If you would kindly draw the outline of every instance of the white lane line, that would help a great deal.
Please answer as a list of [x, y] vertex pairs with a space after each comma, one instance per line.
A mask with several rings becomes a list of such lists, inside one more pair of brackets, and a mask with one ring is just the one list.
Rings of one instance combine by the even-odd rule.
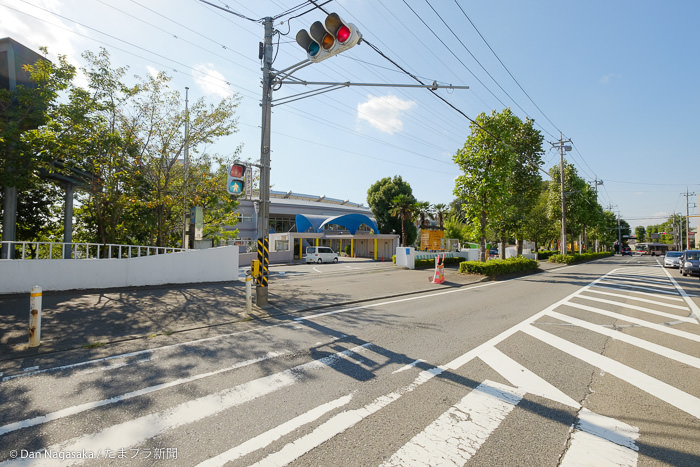
[[[641, 291], [634, 290], [630, 290], [630, 292], [641, 293], [649, 293], [653, 295], [657, 295], [661, 294], [661, 296], [666, 295], [677, 295], [677, 291], [670, 291], [660, 290], [653, 288], [632, 285], [628, 284], [624, 284], [615, 282], [611, 282], [608, 278], [600, 282], [605, 283], [605, 287], [608, 287], [619, 290], [632, 289], [641, 289]], [[652, 292], [640, 292], [642, 291], [654, 291]]]
[[700, 419], [700, 399], [631, 367], [572, 343], [559, 337], [541, 330], [533, 326], [528, 326], [522, 330], [529, 335], [551, 346], [598, 368], [614, 376], [695, 417]]
[[687, 322], [695, 324], [698, 322], [692, 317], [687, 317], [656, 310], [649, 308], [628, 304], [622, 302], [605, 299], [596, 297], [592, 297], [583, 295], [579, 295], [577, 298], [614, 305], [621, 308], [639, 311], [663, 317]]
[[[47, 448], [52, 451], [78, 451], [82, 449], [95, 452], [109, 448], [114, 450], [135, 445], [166, 431], [216, 414], [229, 408], [242, 404], [291, 385], [302, 379], [305, 372], [334, 365], [345, 355], [355, 353], [372, 346], [371, 342], [363, 345], [316, 360], [212, 394], [186, 402], [161, 412], [157, 412], [116, 425], [97, 433], [84, 435]], [[14, 423], [2, 428], [4, 433], [53, 420], [124, 399], [125, 396], [134, 397], [148, 391], [158, 390], [171, 383], [160, 385], [113, 398], [69, 408], [43, 416]], [[199, 375], [193, 379], [209, 376], [226, 370], [219, 370], [210, 374]]]
[[[475, 348], [458, 357], [445, 365], [422, 371], [412, 383], [384, 396], [379, 397], [369, 404], [359, 409], [345, 411], [335, 416], [315, 429], [314, 431], [295, 441], [286, 445], [282, 450], [263, 459], [255, 465], [275, 466], [288, 464], [308, 452], [360, 422], [365, 418], [375, 413], [401, 397], [446, 371], [458, 369], [480, 355], [484, 351], [496, 345], [542, 317], [549, 311], [565, 303], [576, 295], [576, 291], [511, 328], [506, 330]], [[443, 292], [429, 296], [441, 295], [466, 289], [458, 289], [454, 291]]]
[[566, 306], [577, 308], [599, 314], [645, 327], [664, 333], [673, 335], [697, 342], [700, 342], [700, 335], [691, 333], [666, 326], [653, 323], [643, 320], [631, 317], [626, 315], [605, 310], [573, 302], [569, 302], [564, 304]]
[[347, 404], [351, 401], [353, 395], [347, 395], [319, 406], [245, 442], [227, 451], [205, 461], [199, 464], [198, 467], [213, 466], [220, 466], [266, 447], [283, 436], [288, 434], [301, 427], [316, 420], [331, 411]]
[[479, 358], [515, 386], [522, 388], [528, 393], [548, 399], [579, 410], [582, 405], [548, 382], [514, 360], [504, 354], [495, 347], [490, 348], [485, 349], [480, 353]]
[[281, 465], [286, 465], [339, 434], [345, 431], [361, 421], [397, 400], [405, 394], [410, 392], [445, 371], [446, 367], [435, 367], [429, 370], [422, 371], [411, 384], [391, 393], [379, 397], [369, 404], [357, 409], [343, 411], [319, 426], [310, 433], [286, 445], [279, 451], [270, 455], [253, 465], [258, 466], [268, 466], [275, 467]]
[[700, 358], [695, 357], [654, 343], [646, 340], [640, 339], [622, 332], [598, 325], [563, 314], [554, 311], [550, 311], [549, 316], [591, 331], [611, 337], [616, 340], [627, 343], [662, 356], [694, 367], [700, 369]]
[[485, 283], [469, 287], [462, 287], [435, 293], [424, 294], [393, 300], [363, 305], [331, 311], [295, 318], [294, 321], [304, 321], [327, 316], [359, 310], [380, 307], [380, 306], [389, 305], [411, 301], [429, 299], [439, 296], [456, 293], [467, 292], [478, 288], [487, 287], [498, 284], [502, 284], [509, 281], [504, 281], [500, 282], [493, 282]]
[[634, 286], [647, 288], [653, 290], [657, 288], [662, 289], [666, 289], [675, 290], [675, 288], [669, 281], [665, 281], [663, 284], [658, 282], [659, 281], [649, 282], [641, 279], [631, 279], [627, 277], [621, 277], [617, 275], [611, 275], [606, 278], [606, 281], [609, 282], [629, 285]]
[[[662, 299], [683, 302], [682, 297], [672, 296], [677, 294], [670, 292], [663, 294], [645, 292], [633, 290], [628, 290], [627, 292], [640, 294], [657, 298]], [[598, 283], [589, 286], [592, 287], [601, 288], [615, 290], [617, 291], [624, 290], [619, 287], [615, 287]]]
[[100, 400], [69, 407], [40, 416], [8, 424], [0, 427], [0, 436], [13, 431], [38, 425], [70, 416], [89, 410], [123, 401], [179, 385], [187, 383], [244, 367], [253, 364], [287, 355], [292, 351], [285, 351], [283, 352], [271, 352], [259, 358], [249, 360], [237, 363], [228, 367], [214, 371], [183, 378], [133, 391], [107, 399]]
[[487, 380], [482, 383], [402, 447], [386, 462], [381, 466], [408, 466], [464, 465], [478, 450], [491, 434], [522, 399], [524, 391], [518, 388], [513, 388]]
[[[586, 292], [591, 293], [622, 298], [628, 300], [632, 300], [656, 305], [660, 305], [666, 307], [687, 311], [688, 310], [687, 306], [673, 304], [665, 302], [654, 300], [647, 299], [640, 297], [632, 296], [624, 294], [613, 293], [595, 289], [591, 288], [586, 290]], [[580, 297], [588, 297], [588, 295], [579, 294]]]
[[594, 413], [584, 408], [579, 415], [579, 419], [571, 436], [569, 446], [559, 466], [568, 467], [588, 466], [605, 467], [618, 467], [622, 466], [633, 467], [637, 465], [638, 455], [638, 447], [635, 442], [639, 436], [638, 428], [617, 420]]
[[691, 298], [685, 291], [671, 275], [668, 271], [664, 271], [673, 284], [675, 285], [678, 291], [691, 310], [692, 315], [700, 324], [700, 308]]
[[419, 359], [418, 359], [392, 372], [392, 374], [396, 374], [410, 369], [418, 365], [418, 364], [425, 363], [425, 360]]

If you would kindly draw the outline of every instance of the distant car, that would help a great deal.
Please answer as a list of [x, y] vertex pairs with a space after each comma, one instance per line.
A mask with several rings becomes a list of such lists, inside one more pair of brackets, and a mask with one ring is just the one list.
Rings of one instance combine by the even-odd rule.
[[322, 246], [312, 246], [306, 248], [305, 263], [320, 263], [329, 262], [338, 263], [338, 254], [334, 252], [331, 248]]
[[680, 268], [680, 263], [681, 257], [683, 253], [679, 251], [668, 251], [664, 258], [663, 266], [669, 268], [667, 267], [674, 268]]
[[680, 273], [684, 276], [691, 275], [700, 275], [700, 250], [685, 250], [680, 259], [680, 265], [679, 269]]
[[622, 249], [621, 255], [627, 255], [631, 256], [634, 254], [629, 246], [624, 246]]
[[494, 258], [498, 257], [499, 254], [498, 249], [494, 248], [488, 250], [488, 254], [489, 258]]

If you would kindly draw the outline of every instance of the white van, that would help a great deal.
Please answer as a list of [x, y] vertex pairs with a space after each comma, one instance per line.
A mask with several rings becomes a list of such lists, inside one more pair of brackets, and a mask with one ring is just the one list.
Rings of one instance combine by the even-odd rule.
[[311, 246], [306, 248], [305, 263], [320, 263], [329, 262], [338, 263], [338, 254], [334, 252], [331, 248], [322, 246]]

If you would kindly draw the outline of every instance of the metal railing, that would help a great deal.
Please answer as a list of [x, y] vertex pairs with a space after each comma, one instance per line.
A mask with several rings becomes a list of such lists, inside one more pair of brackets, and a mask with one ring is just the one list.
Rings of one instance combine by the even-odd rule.
[[181, 248], [159, 247], [153, 246], [89, 243], [74, 243], [27, 241], [0, 241], [2, 246], [0, 259], [21, 259], [25, 260], [34, 259], [109, 259], [128, 258], [155, 255], [185, 251]]

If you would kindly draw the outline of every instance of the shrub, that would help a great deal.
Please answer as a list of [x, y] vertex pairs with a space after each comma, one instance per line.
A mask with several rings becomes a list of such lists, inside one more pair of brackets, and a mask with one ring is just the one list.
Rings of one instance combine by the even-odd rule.
[[572, 254], [566, 256], [558, 254], [550, 256], [548, 260], [549, 262], [558, 263], [568, 264], [572, 264], [594, 260], [610, 256], [612, 256], [612, 252], [601, 252], [599, 253], [594, 253]]
[[[431, 259], [415, 259], [415, 269], [422, 269], [433, 268], [435, 265], [435, 258]], [[445, 265], [456, 264], [460, 264], [465, 258], [459, 257], [447, 257], [443, 260]]]
[[545, 250], [537, 252], [538, 261], [539, 260], [546, 260], [553, 255], [559, 254], [558, 253], [558, 251], [554, 251], [548, 250], [550, 251], [543, 251]]
[[460, 263], [459, 271], [462, 273], [469, 273], [490, 276], [495, 276], [512, 273], [520, 272], [535, 271], [538, 267], [538, 262], [524, 257], [514, 257], [503, 260], [497, 259], [485, 262], [473, 261], [465, 261]]

